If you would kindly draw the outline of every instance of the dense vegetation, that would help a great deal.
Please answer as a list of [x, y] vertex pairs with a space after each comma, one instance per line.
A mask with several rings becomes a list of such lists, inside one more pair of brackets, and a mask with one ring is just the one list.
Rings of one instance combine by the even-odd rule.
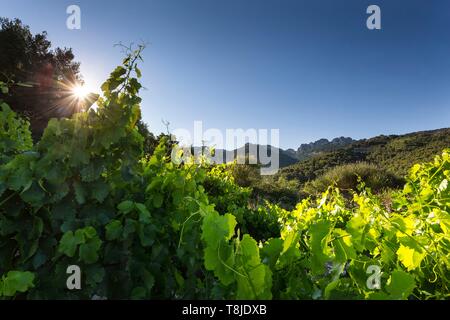
[[450, 129], [442, 129], [438, 130], [419, 132], [398, 136], [380, 136], [369, 139], [358, 140], [342, 147], [334, 146], [335, 150], [318, 152], [311, 155], [303, 161], [301, 161], [296, 164], [281, 169], [279, 175], [285, 177], [289, 180], [296, 180], [301, 183], [313, 180], [322, 175], [335, 166], [359, 162], [367, 162], [388, 171], [396, 173], [397, 176], [402, 177], [407, 174], [410, 167], [417, 163], [431, 161], [436, 154], [450, 145]]
[[[330, 187], [316, 199], [304, 199], [291, 211], [268, 202], [252, 204], [250, 198], [252, 189], [236, 185], [230, 166], [190, 161], [178, 164], [169, 158], [171, 143], [163, 137], [150, 157], [143, 152], [144, 139], [138, 127], [140, 117], [139, 76], [140, 49], [129, 55], [103, 85], [97, 108], [62, 119], [52, 119], [37, 144], [31, 142], [28, 123], [18, 117], [1, 101], [0, 132], [0, 273], [0, 297], [34, 299], [91, 299], [95, 297], [145, 299], [151, 298], [190, 299], [206, 298], [221, 299], [443, 299], [449, 298], [450, 210], [450, 161], [449, 150], [442, 152], [432, 162], [413, 165], [403, 189], [392, 194], [392, 205], [387, 209], [379, 198], [361, 185], [358, 191], [351, 191], [352, 199], [344, 198], [339, 189]], [[66, 287], [67, 267], [78, 264], [83, 274], [81, 290], [70, 290]], [[370, 281], [369, 275], [379, 266], [379, 283]]]
[[379, 193], [385, 190], [402, 188], [404, 181], [394, 174], [372, 164], [361, 162], [357, 163], [352, 163], [334, 167], [321, 176], [305, 185], [305, 191], [311, 194], [316, 194], [325, 192], [330, 185], [334, 185], [341, 190], [357, 190], [361, 181], [375, 193]]
[[[410, 168], [416, 163], [431, 161], [442, 150], [450, 145], [450, 129], [441, 129], [437, 130], [417, 132], [399, 136], [379, 136], [371, 139], [355, 140], [343, 137], [330, 140], [322, 139], [310, 144], [303, 144], [297, 151], [291, 150], [280, 150], [280, 155], [285, 156], [284, 164], [292, 162], [295, 157], [296, 164], [283, 165], [277, 174], [271, 177], [260, 177], [253, 165], [233, 172], [238, 185], [253, 187], [253, 200], [258, 202], [260, 198], [268, 199], [287, 209], [293, 209], [298, 201], [324, 191], [328, 185], [335, 184], [345, 189], [350, 188], [357, 191], [357, 181], [360, 177], [364, 183], [376, 193], [389, 193], [389, 190], [396, 190], [404, 184], [404, 178]], [[289, 156], [291, 160], [286, 160]]]

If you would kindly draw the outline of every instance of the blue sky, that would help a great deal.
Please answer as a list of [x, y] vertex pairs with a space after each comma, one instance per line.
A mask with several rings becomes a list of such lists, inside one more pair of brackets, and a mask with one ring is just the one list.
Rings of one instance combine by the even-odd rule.
[[[18, 17], [35, 32], [47, 31], [54, 46], [72, 47], [88, 85], [98, 87], [122, 58], [120, 50], [112, 46], [116, 43], [149, 43], [144, 53], [143, 78], [142, 106], [144, 119], [154, 132], [166, 131], [160, 119], [169, 120], [171, 129], [182, 128], [193, 130], [194, 121], [202, 120], [204, 128], [280, 129], [280, 145], [284, 148], [297, 148], [301, 143], [340, 136], [366, 138], [381, 134], [397, 134], [450, 126], [450, 2], [445, 0], [417, 1], [311, 0], [306, 1], [268, 0], [192, 0], [128, 1], [0, 0], [0, 16]], [[380, 5], [382, 15], [382, 30], [369, 31], [366, 27], [366, 8], [372, 4]], [[80, 5], [82, 15], [82, 30], [67, 30], [66, 25], [66, 7], [72, 4]]]

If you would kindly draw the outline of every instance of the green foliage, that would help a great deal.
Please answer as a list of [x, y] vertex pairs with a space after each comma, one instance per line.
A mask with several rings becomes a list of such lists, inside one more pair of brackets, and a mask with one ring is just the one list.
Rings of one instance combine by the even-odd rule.
[[284, 209], [275, 204], [271, 204], [271, 203], [267, 201], [263, 204], [258, 206], [253, 210], [249, 210], [244, 217], [245, 225], [246, 226], [245, 231], [252, 235], [256, 240], [260, 241], [264, 241], [268, 240], [272, 238], [276, 238], [280, 236], [281, 227], [279, 221], [278, 222], [280, 212], [286, 211]]
[[[143, 136], [139, 133], [140, 105], [137, 62], [141, 60], [141, 47], [130, 54], [105, 82], [97, 110], [76, 114], [72, 118], [50, 121], [40, 141], [35, 146], [17, 147], [0, 167], [0, 275], [0, 295], [5, 298], [48, 299], [90, 299], [96, 295], [113, 299], [449, 299], [450, 199], [448, 184], [450, 168], [449, 150], [445, 151], [432, 162], [413, 166], [404, 189], [391, 193], [391, 207], [387, 209], [380, 198], [367, 189], [352, 192], [352, 201], [347, 201], [338, 188], [329, 188], [316, 199], [304, 199], [291, 211], [270, 203], [251, 203], [251, 189], [237, 185], [228, 166], [189, 161], [179, 165], [171, 161], [168, 147], [173, 143], [163, 137], [150, 156], [143, 152]], [[67, 266], [79, 265], [82, 273], [82, 290], [67, 290]], [[382, 269], [379, 290], [367, 287], [368, 267], [376, 265]]]
[[[30, 150], [33, 145], [31, 134], [29, 130], [29, 123], [16, 115], [4, 101], [0, 98], [0, 165], [10, 161], [17, 154]], [[0, 82], [0, 91], [5, 94], [9, 92], [9, 83]]]
[[250, 188], [243, 187], [236, 182], [236, 173], [242, 170], [246, 172], [245, 165], [227, 164], [213, 166], [208, 169], [206, 178], [203, 184], [208, 195], [209, 201], [213, 204], [218, 212], [224, 212], [233, 213], [237, 220], [243, 232], [250, 233], [258, 241], [280, 236], [280, 227], [277, 213], [278, 207], [266, 201], [259, 201], [254, 205], [254, 194]]
[[0, 165], [9, 162], [15, 155], [31, 149], [33, 145], [30, 132], [28, 128], [30, 123], [20, 118], [10, 109], [8, 105], [0, 100]]
[[335, 167], [316, 179], [305, 185], [305, 192], [311, 194], [323, 193], [330, 185], [334, 185], [342, 190], [357, 190], [362, 181], [366, 187], [370, 188], [373, 192], [378, 193], [386, 189], [398, 189], [404, 184], [403, 180], [392, 173], [376, 166], [375, 165], [363, 162], [360, 162], [352, 164], [347, 164]]
[[233, 215], [228, 214], [221, 216], [214, 211], [204, 217], [202, 228], [203, 231], [202, 238], [206, 244], [205, 253], [205, 266], [207, 270], [215, 271], [213, 272], [225, 286], [234, 285], [229, 289], [231, 297], [238, 299], [271, 299], [271, 272], [269, 267], [261, 262], [259, 252], [259, 248], [255, 240], [246, 233], [241, 240], [239, 236], [232, 239], [236, 225], [236, 221]]
[[299, 191], [301, 186], [294, 180], [288, 180], [282, 176], [275, 179], [271, 176], [260, 176], [260, 165], [238, 164], [233, 163], [228, 165], [226, 167], [233, 178], [233, 182], [239, 186], [250, 190], [250, 201], [255, 206], [263, 205], [267, 201], [278, 205], [287, 209], [293, 209], [298, 201], [299, 201], [302, 195]]
[[[103, 96], [98, 102], [98, 109], [74, 115], [71, 119], [51, 119], [41, 139], [30, 152], [18, 154], [0, 168], [0, 192], [3, 196], [0, 201], [0, 240], [1, 246], [0, 272], [11, 270], [30, 270], [38, 276], [39, 282], [29, 294], [29, 298], [69, 298], [73, 297], [88, 298], [97, 293], [101, 295], [108, 289], [112, 298], [119, 292], [128, 296], [133, 289], [133, 283], [142, 283], [142, 277], [150, 281], [152, 275], [142, 267], [139, 272], [134, 272], [134, 259], [120, 259], [121, 253], [131, 252], [134, 239], [139, 237], [142, 242], [148, 243], [144, 230], [152, 229], [143, 225], [150, 222], [144, 218], [145, 208], [135, 205], [140, 211], [141, 219], [132, 216], [122, 217], [128, 246], [119, 246], [104, 241], [105, 228], [108, 224], [108, 237], [111, 237], [111, 227], [108, 223], [116, 216], [116, 203], [130, 196], [125, 191], [142, 190], [144, 163], [138, 162], [142, 154], [142, 138], [138, 133], [135, 125], [140, 115], [138, 91], [139, 86], [131, 75], [140, 57], [140, 50], [131, 54], [123, 68], [127, 74], [113, 72], [107, 82]], [[83, 270], [92, 270], [87, 276], [86, 290], [81, 293], [68, 292], [65, 287], [66, 268], [72, 263], [79, 264]], [[109, 270], [129, 270], [128, 273], [117, 272], [108, 280]], [[111, 83], [119, 84], [111, 91]], [[117, 238], [117, 229], [113, 234]]]
[[0, 297], [11, 297], [15, 296], [17, 292], [25, 292], [33, 287], [33, 283], [35, 276], [29, 272], [11, 271], [4, 275], [0, 279]]
[[214, 205], [217, 211], [226, 213], [233, 212], [241, 225], [245, 225], [245, 220], [248, 212], [250, 212], [249, 203], [251, 193], [251, 189], [246, 187], [241, 186], [235, 183], [234, 168], [234, 164], [230, 165], [222, 164], [213, 166], [207, 170], [206, 178], [203, 184], [205, 190], [208, 194], [210, 202]]
[[256, 184], [260, 179], [259, 167], [257, 165], [237, 164], [233, 164], [230, 168], [235, 183], [240, 186], [245, 187], [250, 187]]
[[266, 201], [276, 204], [283, 208], [292, 210], [299, 201], [307, 195], [302, 192], [300, 185], [296, 180], [289, 180], [282, 176], [275, 177], [271, 176], [260, 177], [262, 178], [260, 180], [252, 185], [252, 197], [257, 204]]
[[329, 170], [337, 166], [349, 163], [353, 163], [363, 161], [364, 157], [362, 153], [350, 151], [345, 149], [335, 151], [318, 155], [282, 169], [277, 173], [276, 178], [283, 177], [288, 180], [295, 180], [300, 184], [304, 184], [307, 182], [315, 179]]
[[[285, 238], [294, 229], [306, 236], [300, 244], [304, 243], [313, 254], [310, 258], [306, 255], [312, 274], [323, 274], [315, 284], [324, 297], [325, 292], [330, 293], [329, 280], [325, 281], [326, 286], [320, 282], [329, 277], [322, 267], [328, 263], [332, 270], [339, 268], [341, 263], [346, 263], [348, 271], [340, 271], [339, 277], [335, 279], [342, 288], [333, 284], [333, 292], [339, 296], [349, 294], [349, 290], [359, 298], [375, 298], [404, 299], [412, 295], [423, 299], [448, 297], [448, 261], [449, 237], [448, 233], [449, 205], [448, 200], [449, 192], [445, 185], [450, 165], [447, 150], [432, 163], [414, 166], [409, 176], [408, 181], [403, 192], [398, 192], [394, 197], [394, 207], [392, 212], [386, 212], [379, 199], [365, 190], [354, 194], [353, 204], [345, 206], [342, 198], [338, 193], [326, 191], [315, 208], [306, 200], [285, 218], [283, 234]], [[387, 277], [379, 293], [370, 292], [364, 284], [363, 278], [368, 264], [379, 265]]]
[[[259, 261], [269, 268], [263, 273], [269, 280], [262, 280], [262, 275], [258, 283], [271, 290], [273, 298], [286, 299], [444, 299], [449, 297], [449, 261], [450, 237], [448, 233], [449, 217], [449, 201], [448, 176], [450, 171], [449, 152], [445, 150], [433, 163], [417, 165], [412, 168], [404, 190], [395, 194], [393, 210], [389, 212], [383, 207], [378, 197], [365, 190], [353, 193], [353, 201], [349, 205], [337, 189], [329, 189], [315, 202], [305, 199], [292, 211], [278, 209], [279, 220], [282, 227], [281, 236], [262, 243], [253, 252], [256, 267]], [[241, 297], [236, 289], [242, 279], [250, 279], [237, 268], [235, 248], [240, 236], [232, 237], [236, 223], [224, 223], [231, 218], [212, 214], [203, 221], [204, 240], [207, 244], [207, 253], [205, 260], [208, 270], [212, 270], [221, 282], [229, 291], [230, 297]], [[379, 266], [382, 271], [379, 289], [367, 287], [369, 266]], [[246, 298], [260, 298], [253, 292], [247, 292]], [[214, 240], [206, 235], [214, 232]], [[246, 235], [242, 238], [247, 240], [252, 236]], [[220, 226], [221, 232], [212, 228]]]
[[[166, 146], [171, 144], [163, 137], [151, 156], [143, 154], [143, 137], [139, 134], [137, 126], [140, 115], [138, 91], [140, 86], [134, 76], [142, 47], [124, 60], [123, 66], [115, 69], [103, 86], [103, 95], [98, 101], [98, 109], [75, 115], [71, 119], [51, 120], [39, 142], [30, 153], [19, 154], [0, 168], [1, 193], [0, 204], [0, 274], [12, 270], [27, 270], [34, 273], [39, 281], [24, 297], [32, 299], [91, 299], [94, 295], [105, 296], [110, 299], [137, 298], [210, 298], [214, 293], [210, 289], [213, 276], [204, 269], [198, 217], [212, 208], [202, 185], [206, 177], [206, 170], [194, 164], [178, 166], [171, 162]], [[70, 291], [66, 289], [67, 267], [73, 264], [79, 265], [83, 273], [82, 291]]]

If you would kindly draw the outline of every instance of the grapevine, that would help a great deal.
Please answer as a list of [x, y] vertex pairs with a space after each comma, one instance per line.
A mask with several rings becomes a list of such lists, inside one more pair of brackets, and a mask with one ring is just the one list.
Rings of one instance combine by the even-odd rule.
[[[171, 161], [167, 142], [164, 138], [150, 157], [144, 156], [141, 136], [136, 125], [140, 117], [139, 79], [142, 48], [138, 48], [123, 60], [102, 86], [103, 93], [97, 102], [98, 108], [78, 113], [69, 119], [51, 119], [41, 140], [33, 144], [26, 120], [22, 120], [4, 103], [0, 102], [0, 299], [91, 299], [96, 296], [116, 299], [449, 299], [450, 214], [450, 150], [445, 150], [430, 163], [418, 164], [412, 167], [403, 190], [394, 193], [392, 208], [386, 208], [379, 197], [366, 188], [354, 193], [350, 201], [332, 186], [317, 199], [308, 198], [299, 203], [294, 210], [286, 210], [267, 202], [254, 207], [249, 205], [250, 190], [236, 185], [226, 165], [189, 162], [178, 164]], [[78, 265], [83, 273], [82, 289], [72, 291], [66, 287], [67, 267]], [[381, 269], [380, 285], [374, 289], [368, 286], [368, 271], [372, 265]], [[7, 85], [2, 83], [2, 91], [7, 91]]]

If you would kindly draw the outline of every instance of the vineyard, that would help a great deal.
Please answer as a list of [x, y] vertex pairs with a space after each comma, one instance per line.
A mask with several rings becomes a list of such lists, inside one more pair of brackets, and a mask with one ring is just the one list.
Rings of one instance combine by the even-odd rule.
[[[331, 185], [320, 197], [303, 200], [291, 212], [268, 202], [255, 206], [249, 206], [250, 189], [236, 185], [226, 165], [211, 165], [204, 161], [188, 161], [179, 165], [171, 161], [170, 142], [163, 139], [150, 157], [143, 154], [143, 138], [135, 127], [140, 115], [140, 51], [136, 50], [115, 69], [103, 85], [97, 108], [75, 114], [71, 119], [51, 119], [39, 142], [33, 144], [27, 122], [16, 115], [6, 103], [1, 103], [0, 128], [0, 299], [7, 299], [248, 299], [448, 299], [450, 295], [450, 187], [450, 150], [445, 150], [430, 163], [417, 164], [412, 167], [402, 190], [394, 192], [388, 205], [361, 182], [359, 190], [347, 195]], [[68, 266], [78, 265], [82, 275], [81, 288], [72, 290], [67, 288]], [[2, 91], [7, 92], [8, 84], [2, 83]]]

